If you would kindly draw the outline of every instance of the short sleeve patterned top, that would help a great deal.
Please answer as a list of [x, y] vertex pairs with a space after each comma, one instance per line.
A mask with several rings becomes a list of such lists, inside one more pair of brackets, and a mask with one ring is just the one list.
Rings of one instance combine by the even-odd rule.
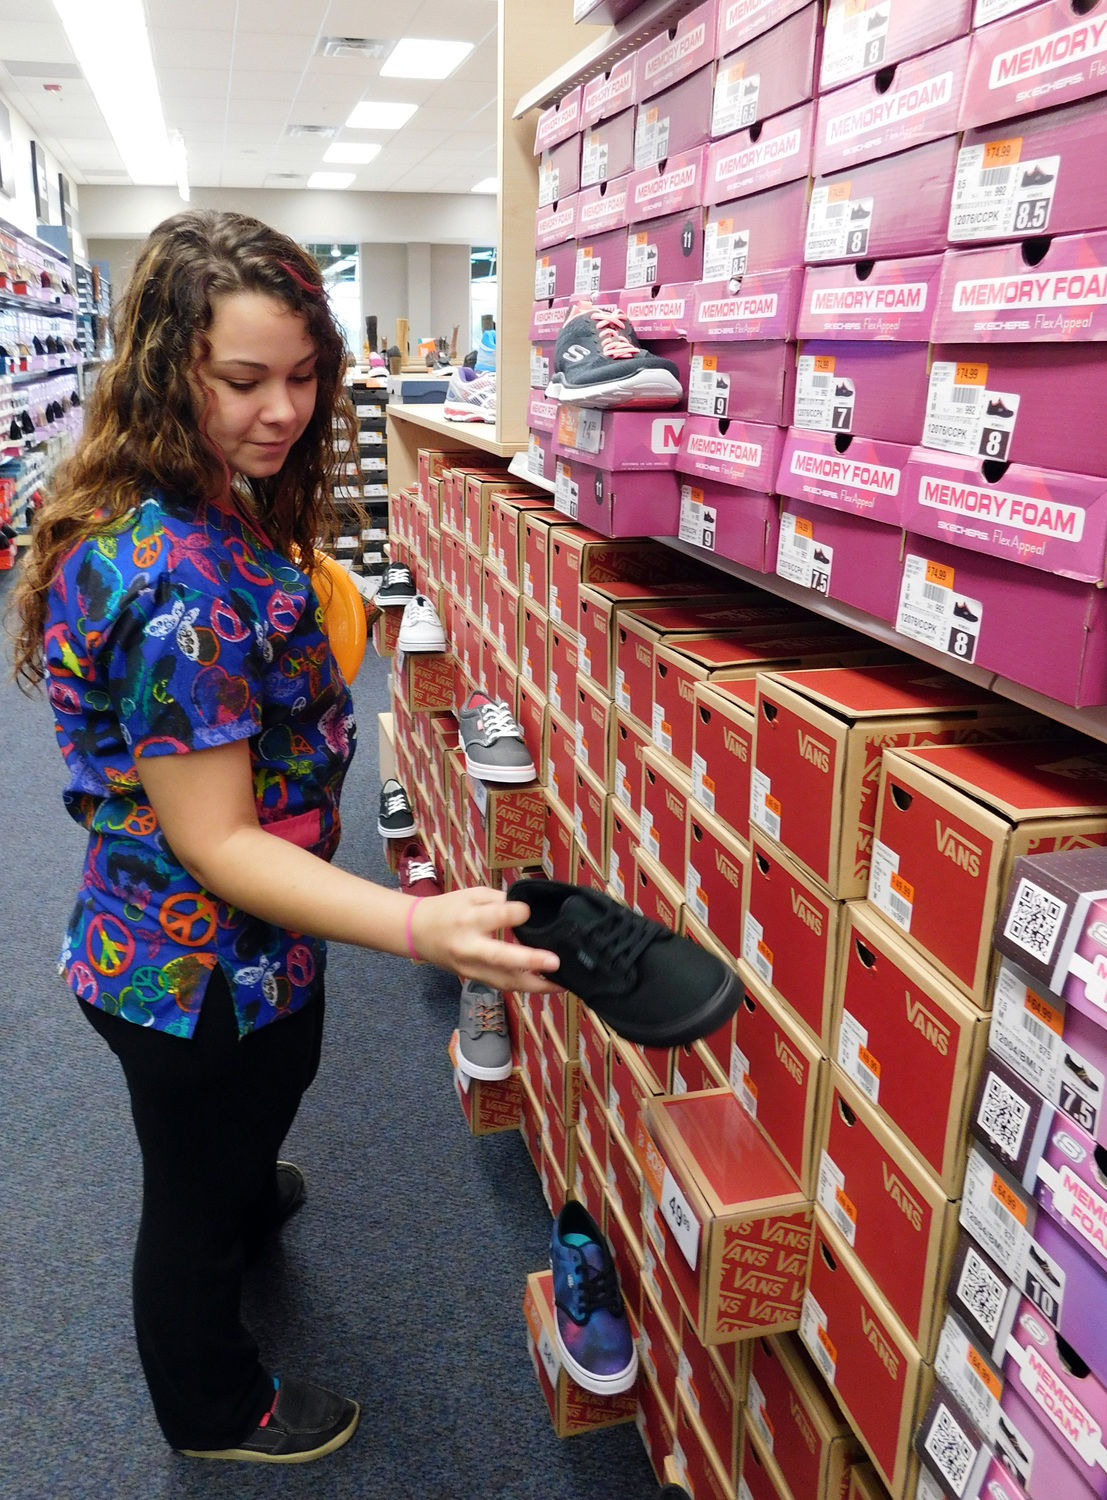
[[119, 521], [72, 549], [52, 586], [45, 645], [50, 699], [70, 780], [64, 795], [69, 813], [90, 832], [83, 877], [61, 956], [61, 971], [81, 999], [136, 1023], [191, 1037], [209, 976], [221, 964], [234, 997], [240, 1034], [298, 1010], [319, 986], [325, 963], [325, 943], [262, 922], [201, 889], [169, 849], [136, 771], [135, 756], [180, 754], [247, 738], [259, 821], [268, 830], [330, 859], [340, 839], [339, 795], [356, 741], [350, 694], [326, 640], [321, 607], [306, 575], [260, 541], [236, 515], [158, 495], [147, 498]]

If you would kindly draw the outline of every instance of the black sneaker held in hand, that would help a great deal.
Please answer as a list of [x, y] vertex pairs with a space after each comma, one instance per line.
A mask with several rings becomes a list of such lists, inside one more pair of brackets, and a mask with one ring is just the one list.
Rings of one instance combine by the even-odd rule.
[[552, 881], [521, 879], [510, 885], [507, 898], [527, 903], [531, 916], [514, 930], [519, 942], [556, 952], [561, 962], [552, 981], [576, 995], [620, 1036], [635, 1043], [667, 1047], [682, 1046], [717, 1029], [734, 1013], [743, 993], [739, 977], [712, 953], [593, 889]]

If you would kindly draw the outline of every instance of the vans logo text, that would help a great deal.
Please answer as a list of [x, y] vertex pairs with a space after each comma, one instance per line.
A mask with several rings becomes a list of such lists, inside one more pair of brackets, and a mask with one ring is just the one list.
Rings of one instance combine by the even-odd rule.
[[935, 827], [938, 851], [960, 868], [965, 870], [973, 879], [980, 875], [981, 849], [951, 827], [943, 828], [940, 820], [935, 819]]
[[830, 763], [830, 749], [809, 733], [804, 731], [797, 731], [798, 736], [799, 752], [802, 758], [810, 762], [821, 772], [828, 772]]
[[889, 1169], [887, 1163], [882, 1162], [882, 1173], [885, 1190], [901, 1210], [908, 1221], [917, 1232], [922, 1229], [922, 1209], [917, 1200], [910, 1194], [897, 1174]]
[[791, 894], [791, 903], [793, 912], [816, 936], [821, 937], [823, 932], [823, 922], [822, 915], [799, 891], [793, 890]]
[[801, 1062], [779, 1035], [774, 1038], [774, 1049], [777, 1058], [788, 1072], [796, 1084], [802, 1086], [804, 1069]]
[[864, 1335], [892, 1379], [897, 1381], [899, 1373], [899, 1358], [883, 1336], [875, 1320], [862, 1309], [861, 1320]]
[[725, 748], [737, 758], [744, 762], [748, 761], [748, 744], [744, 737], [734, 730], [730, 729], [724, 729], [723, 734]]
[[920, 1000], [912, 999], [909, 992], [904, 991], [907, 1015], [910, 1025], [920, 1032], [929, 1043], [943, 1056], [947, 1055], [950, 1037], [950, 1028], [935, 1017]]

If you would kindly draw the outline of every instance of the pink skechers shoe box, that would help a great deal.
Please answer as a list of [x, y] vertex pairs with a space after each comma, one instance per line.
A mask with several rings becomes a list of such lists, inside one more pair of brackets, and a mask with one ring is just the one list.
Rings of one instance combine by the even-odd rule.
[[622, 292], [618, 302], [640, 340], [647, 342], [658, 340], [682, 340], [687, 338], [691, 322], [695, 284], [690, 282], [662, 285]]
[[582, 128], [581, 118], [582, 88], [578, 85], [572, 89], [561, 99], [541, 112], [537, 122], [534, 150], [535, 156], [579, 133]]
[[825, 92], [858, 77], [928, 51], [970, 31], [972, 0], [861, 0], [830, 0], [825, 23], [819, 91]]
[[676, 472], [658, 470], [622, 473], [558, 457], [556, 461], [554, 507], [572, 519], [608, 537], [675, 536], [679, 525], [680, 498]]
[[567, 296], [560, 298], [545, 298], [537, 299], [532, 306], [532, 311], [529, 329], [529, 338], [533, 344], [554, 343], [558, 332], [569, 314], [570, 298]]
[[664, 29], [653, 38], [641, 44], [637, 51], [636, 100], [640, 102], [649, 99], [713, 62], [716, 57], [718, 0], [709, 0], [692, 10], [674, 25]]
[[895, 617], [902, 535], [900, 527], [824, 506], [822, 500], [817, 506], [794, 498], [781, 499], [779, 542], [775, 570], [777, 576], [847, 604], [886, 622]]
[[908, 59], [894, 66], [890, 84], [885, 72], [865, 77], [819, 98], [814, 153], [814, 171], [820, 175], [955, 133], [969, 50], [969, 37], [962, 37], [921, 56]]
[[776, 554], [779, 525], [778, 503], [772, 495], [694, 477], [682, 477], [679, 528], [680, 539], [717, 557], [733, 561], [762, 573], [771, 571]]
[[891, 526], [902, 526], [901, 494], [911, 450], [903, 445], [876, 441], [866, 437], [840, 437], [829, 432], [807, 431], [793, 427], [787, 431], [775, 486], [779, 494], [813, 505], [837, 510]]
[[689, 416], [683, 430], [678, 467], [682, 472], [746, 489], [768, 493], [772, 491], [784, 434], [781, 427], [702, 416]]
[[716, 70], [711, 121], [711, 137], [726, 136], [794, 107], [813, 97], [818, 74], [821, 6], [814, 2], [719, 60]]
[[717, 44], [718, 56], [724, 56], [808, 5], [811, 0], [720, 0]]
[[975, 0], [972, 26], [974, 30], [1018, 11], [1027, 9], [1039, 0]]
[[1107, 232], [1055, 237], [1042, 254], [1036, 253], [1028, 260], [1026, 242], [974, 250], [948, 252], [943, 268], [933, 335], [937, 341], [1019, 342], [1072, 340], [1107, 341]]
[[578, 240], [576, 246], [576, 260], [573, 285], [574, 294], [614, 299], [624, 289], [627, 260], [627, 229], [623, 227]]
[[635, 114], [631, 107], [620, 114], [591, 126], [584, 131], [582, 140], [581, 189], [624, 176], [633, 169]]
[[644, 0], [573, 0], [573, 20], [577, 23], [615, 23], [635, 10]]
[[698, 207], [704, 202], [707, 148], [701, 146], [690, 151], [672, 155], [662, 162], [631, 173], [629, 184], [628, 223], [638, 223]]
[[1107, 476], [1107, 427], [1102, 418], [1107, 405], [1107, 352], [1097, 343], [934, 344], [923, 442], [929, 447], [1048, 468], [1062, 455], [1068, 472]]
[[559, 402], [545, 398], [543, 391], [539, 389], [532, 389], [528, 404], [527, 422], [530, 431], [554, 435], [557, 425]]
[[1050, 0], [973, 32], [959, 123], [964, 130], [1092, 96], [1107, 88], [1107, 0], [1094, 0], [1077, 14], [1071, 0]]
[[957, 150], [957, 136], [949, 136], [889, 157], [883, 157], [815, 180], [811, 193], [804, 257], [808, 263], [929, 253], [944, 249]]
[[885, 442], [910, 445], [920, 442], [926, 407], [929, 346], [923, 342], [805, 341], [797, 349], [794, 413], [789, 420], [795, 427], [841, 433], [857, 433]]
[[635, 127], [634, 166], [640, 169], [664, 160], [672, 154], [692, 149], [707, 142], [710, 136], [714, 66], [709, 65], [659, 94], [637, 105]]
[[703, 271], [704, 239], [704, 209], [697, 208], [641, 223], [632, 223], [627, 232], [624, 286], [629, 289], [701, 279]]
[[572, 195], [538, 209], [535, 218], [535, 249], [540, 252], [578, 236], [576, 230], [578, 208], [577, 195]]
[[685, 392], [687, 391], [690, 373], [691, 346], [684, 337], [669, 339], [651, 339], [650, 345], [652, 352], [670, 361], [676, 366], [678, 377]]
[[781, 340], [723, 342], [692, 346], [687, 405], [689, 414], [779, 426], [789, 422], [793, 403], [796, 370], [794, 345]]
[[553, 341], [532, 344], [531, 349], [529, 372], [529, 383], [532, 388], [537, 388], [543, 392], [549, 383], [555, 347]]
[[1107, 590], [909, 532], [906, 536], [900, 603], [895, 619], [897, 631], [934, 649], [978, 665], [1071, 706], [1086, 707], [1107, 703]]
[[1085, 583], [1107, 582], [1107, 480], [1016, 464], [995, 464], [987, 460], [946, 453], [920, 446], [913, 449], [904, 487], [904, 526], [913, 532]]
[[808, 268], [805, 273], [797, 323], [797, 337], [921, 341], [930, 339], [943, 261], [942, 255], [879, 261], [870, 267], [846, 264]]
[[1063, 108], [965, 132], [955, 174], [948, 235], [950, 244], [1107, 228], [1107, 113], [1101, 100], [1093, 99]]
[[622, 176], [582, 190], [576, 197], [577, 222], [576, 235], [578, 241], [616, 229], [625, 229], [629, 221], [628, 211], [630, 174], [626, 173]]
[[553, 245], [537, 254], [535, 265], [534, 294], [536, 301], [572, 295], [574, 284], [576, 260], [576, 240], [572, 239], [562, 243]]
[[805, 178], [769, 190], [712, 206], [708, 209], [704, 235], [704, 282], [729, 281], [746, 277], [748, 273], [791, 268], [802, 264], [808, 185]]
[[553, 450], [553, 436], [551, 432], [540, 430], [529, 432], [527, 456], [527, 467], [529, 474], [552, 483], [555, 477], [556, 459]]
[[576, 193], [580, 186], [581, 139], [578, 134], [544, 152], [539, 156], [538, 188], [538, 206], [543, 207]]
[[808, 101], [793, 109], [712, 143], [708, 151], [704, 202], [709, 205], [724, 202], [808, 176], [811, 163], [815, 104]]
[[676, 469], [685, 413], [626, 410], [602, 411], [562, 404], [555, 430], [555, 454], [583, 464], [621, 472]]
[[691, 334], [697, 342], [794, 339], [803, 272], [801, 267], [747, 274], [734, 281], [705, 282], [696, 287]]
[[613, 64], [610, 69], [585, 83], [582, 88], [580, 128], [584, 132], [592, 126], [617, 115], [633, 106], [635, 99], [637, 64], [637, 53], [632, 53]]

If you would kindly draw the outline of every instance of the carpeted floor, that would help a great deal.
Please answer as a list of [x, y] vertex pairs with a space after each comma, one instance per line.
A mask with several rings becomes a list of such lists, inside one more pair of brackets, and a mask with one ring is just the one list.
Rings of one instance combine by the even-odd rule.
[[[454, 1096], [446, 1044], [456, 1018], [458, 985], [446, 975], [354, 949], [332, 950], [324, 1065], [286, 1146], [308, 1175], [310, 1201], [252, 1275], [246, 1309], [272, 1367], [325, 1382], [363, 1402], [362, 1426], [346, 1449], [316, 1464], [281, 1468], [184, 1460], [167, 1449], [151, 1414], [130, 1331], [129, 1265], [138, 1207], [138, 1168], [123, 1084], [116, 1065], [57, 978], [54, 964], [82, 858], [82, 835], [61, 807], [62, 768], [45, 699], [30, 702], [11, 684], [6, 638], [0, 651], [0, 760], [7, 790], [0, 813], [0, 1143], [0, 1494], [13, 1500], [247, 1500], [263, 1496], [368, 1497], [372, 1500], [648, 1500], [657, 1486], [633, 1425], [557, 1440], [526, 1352], [521, 1304], [526, 1272], [545, 1265], [550, 1221], [535, 1172], [517, 1133], [472, 1139]], [[343, 864], [374, 879], [388, 880], [375, 827], [378, 789], [376, 714], [387, 702], [387, 667], [370, 654], [355, 686], [362, 743], [344, 795]], [[0, 611], [7, 602], [12, 574], [0, 575]]]

